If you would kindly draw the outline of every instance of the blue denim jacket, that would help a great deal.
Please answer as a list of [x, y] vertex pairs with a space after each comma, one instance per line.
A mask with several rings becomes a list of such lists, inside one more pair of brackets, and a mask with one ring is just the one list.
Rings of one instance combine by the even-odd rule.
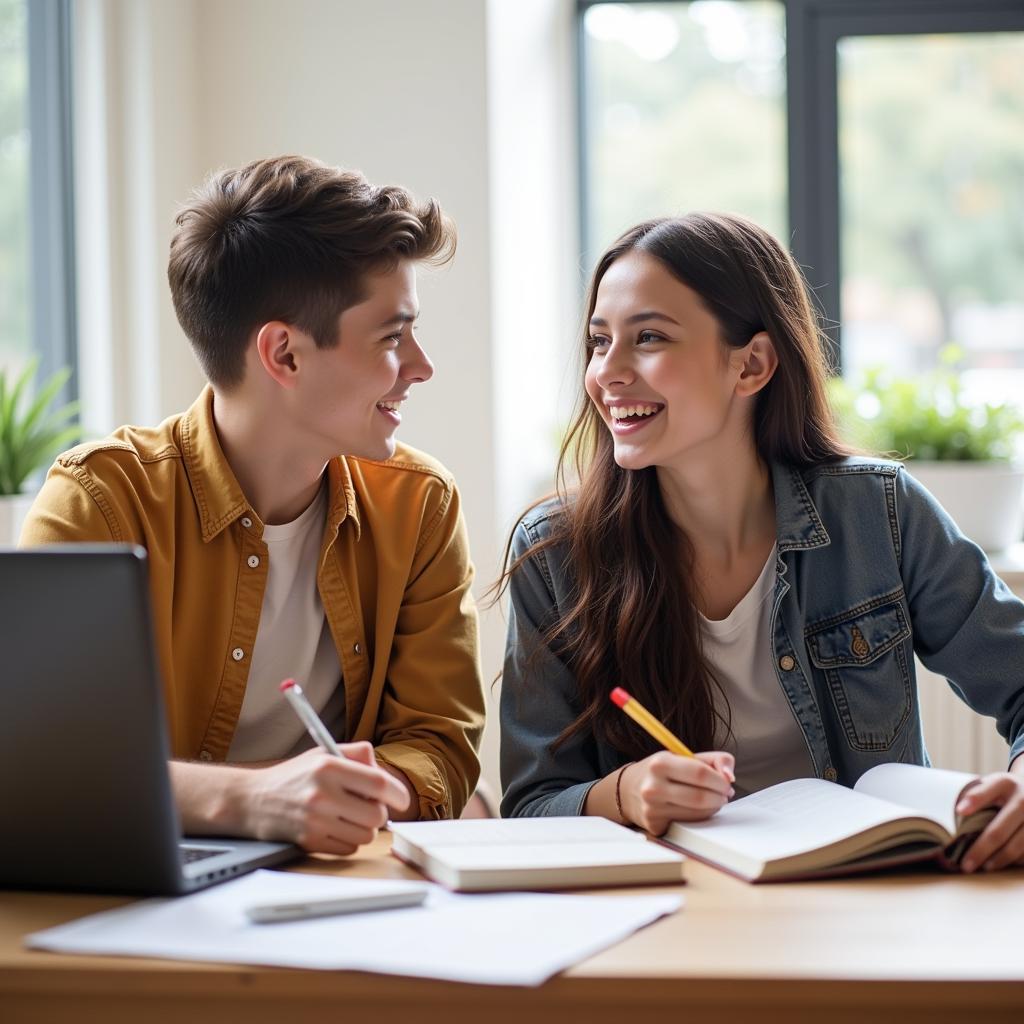
[[[930, 494], [898, 463], [859, 457], [802, 470], [780, 465], [772, 466], [778, 546], [771, 624], [775, 673], [803, 732], [816, 775], [851, 786], [869, 767], [888, 761], [928, 764], [916, 687], [914, 653], [931, 670], [946, 677], [956, 693], [977, 712], [995, 718], [999, 733], [1011, 743], [1010, 760], [1024, 750], [1024, 605], [992, 571], [982, 550], [965, 538]], [[573, 678], [566, 665], [545, 647], [530, 661], [540, 634], [568, 604], [572, 573], [561, 545], [534, 556], [512, 577], [510, 617], [501, 700], [502, 814], [509, 816], [581, 814], [588, 788], [626, 760], [593, 737], [579, 736], [552, 752], [552, 742], [579, 713]], [[554, 499], [528, 512], [515, 531], [511, 553], [516, 558], [549, 533], [558, 502]]]

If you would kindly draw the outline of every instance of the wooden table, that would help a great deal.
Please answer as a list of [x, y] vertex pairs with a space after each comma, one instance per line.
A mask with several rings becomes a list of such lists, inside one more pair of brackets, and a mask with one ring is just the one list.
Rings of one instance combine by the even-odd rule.
[[[46, 1022], [158, 1024], [165, 1021], [266, 1024], [364, 1020], [370, 1024], [548, 1024], [619, 1024], [661, 1020], [814, 1024], [970, 1021], [1021, 1021], [1024, 1007], [1024, 870], [968, 878], [923, 874], [753, 887], [691, 860], [684, 908], [536, 989], [466, 985], [356, 973], [238, 967], [137, 959], [65, 956], [24, 950], [23, 934], [126, 902], [112, 897], [41, 893], [0, 892], [0, 1023], [11, 1024]], [[390, 837], [384, 836], [350, 861], [309, 858], [298, 869], [368, 877], [416, 877], [387, 854]]]

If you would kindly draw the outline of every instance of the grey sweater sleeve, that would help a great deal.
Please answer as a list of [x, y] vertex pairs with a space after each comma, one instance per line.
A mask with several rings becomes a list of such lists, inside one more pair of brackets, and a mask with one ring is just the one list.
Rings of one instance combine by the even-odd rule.
[[[601, 777], [593, 738], [577, 736], [553, 750], [555, 738], [580, 714], [574, 697], [575, 681], [564, 663], [543, 640], [543, 633], [559, 613], [555, 586], [546, 550], [525, 561], [510, 582], [509, 622], [500, 701], [501, 738], [502, 814], [507, 817], [581, 815], [587, 792]], [[520, 557], [539, 537], [536, 519], [518, 525], [512, 543], [512, 559]]]

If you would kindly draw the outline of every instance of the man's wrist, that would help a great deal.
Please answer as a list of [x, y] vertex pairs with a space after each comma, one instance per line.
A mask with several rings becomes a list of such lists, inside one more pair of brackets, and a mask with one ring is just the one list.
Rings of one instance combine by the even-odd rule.
[[188, 834], [254, 835], [257, 829], [253, 820], [253, 782], [255, 778], [251, 770], [225, 765], [172, 761], [170, 765], [170, 778], [183, 829]]

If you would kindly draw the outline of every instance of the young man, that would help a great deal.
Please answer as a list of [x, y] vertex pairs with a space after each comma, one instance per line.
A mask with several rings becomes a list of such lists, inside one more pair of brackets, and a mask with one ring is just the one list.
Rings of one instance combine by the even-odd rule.
[[[148, 549], [152, 604], [170, 728], [172, 785], [186, 832], [293, 840], [309, 850], [346, 854], [369, 841], [387, 819], [457, 817], [475, 786], [484, 708], [466, 534], [454, 481], [440, 463], [394, 441], [402, 404], [434, 371], [416, 336], [415, 264], [448, 260], [454, 249], [454, 230], [433, 200], [419, 206], [399, 187], [372, 188], [360, 174], [332, 169], [308, 159], [283, 156], [212, 176], [178, 217], [167, 270], [177, 315], [210, 382], [191, 409], [153, 428], [123, 427], [105, 440], [82, 445], [57, 458], [23, 529], [22, 546], [81, 541], [135, 542]], [[342, 760], [316, 750], [277, 687], [283, 678], [295, 677], [334, 735], [347, 740]]]

